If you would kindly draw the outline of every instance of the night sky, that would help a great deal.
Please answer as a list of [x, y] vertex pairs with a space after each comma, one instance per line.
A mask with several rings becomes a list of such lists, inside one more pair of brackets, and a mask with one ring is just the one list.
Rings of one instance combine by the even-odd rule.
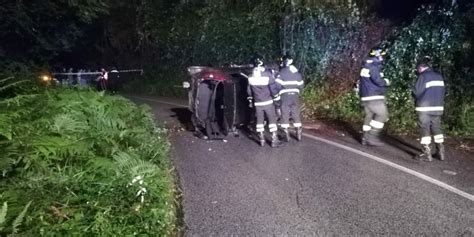
[[415, 14], [417, 10], [421, 5], [426, 4], [439, 2], [443, 2], [443, 0], [383, 0], [379, 2], [376, 7], [377, 12], [380, 17], [387, 18], [398, 22], [402, 22], [408, 19]]

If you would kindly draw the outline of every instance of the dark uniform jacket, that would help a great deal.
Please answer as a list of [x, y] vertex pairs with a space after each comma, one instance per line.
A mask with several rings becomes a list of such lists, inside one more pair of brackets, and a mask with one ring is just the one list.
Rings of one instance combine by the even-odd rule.
[[382, 100], [385, 99], [385, 95], [387, 90], [388, 85], [386, 80], [384, 80], [383, 76], [381, 62], [374, 58], [366, 60], [365, 64], [364, 64], [360, 74], [361, 77], [359, 83], [359, 93], [362, 101]]
[[444, 104], [445, 90], [443, 77], [438, 73], [431, 69], [427, 69], [419, 75], [413, 92], [416, 102], [416, 111], [421, 112], [425, 112], [431, 114], [442, 114], [444, 108]]
[[297, 69], [292, 65], [291, 65], [287, 67], [283, 67], [280, 71], [278, 76], [276, 80], [276, 82], [280, 85], [281, 89], [279, 93], [280, 96], [284, 94], [291, 93], [300, 93], [300, 91], [303, 87], [304, 83], [301, 73], [299, 73]]
[[271, 71], [266, 69], [262, 67], [255, 67], [252, 73], [248, 79], [249, 83], [248, 92], [250, 96], [253, 96], [255, 106], [263, 106], [273, 104], [273, 97], [277, 95], [279, 91], [279, 84], [275, 83], [275, 79]]

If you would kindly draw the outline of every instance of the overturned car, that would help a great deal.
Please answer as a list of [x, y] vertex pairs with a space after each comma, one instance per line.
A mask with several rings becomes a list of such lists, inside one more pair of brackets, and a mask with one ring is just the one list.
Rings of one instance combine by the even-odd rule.
[[247, 99], [248, 75], [250, 75], [252, 68], [249, 66], [227, 67], [216, 68], [201, 66], [192, 66], [187, 68], [191, 80], [183, 83], [183, 87], [188, 88], [189, 109], [192, 113], [192, 122], [194, 126], [196, 135], [202, 138], [215, 139], [222, 139], [230, 133], [238, 134], [238, 128], [250, 124], [252, 119], [252, 109]]

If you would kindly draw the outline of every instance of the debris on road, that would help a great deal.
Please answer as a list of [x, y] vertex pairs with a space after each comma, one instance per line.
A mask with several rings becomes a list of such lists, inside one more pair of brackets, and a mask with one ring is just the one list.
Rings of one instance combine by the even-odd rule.
[[452, 176], [457, 175], [457, 173], [453, 171], [447, 170], [443, 170], [443, 173], [450, 175], [454, 175]]

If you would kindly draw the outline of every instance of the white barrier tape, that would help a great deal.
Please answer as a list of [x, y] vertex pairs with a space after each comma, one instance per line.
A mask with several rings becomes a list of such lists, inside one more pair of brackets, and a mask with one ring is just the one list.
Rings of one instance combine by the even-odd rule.
[[[102, 73], [100, 72], [85, 72], [77, 73], [79, 72], [71, 73], [58, 73], [54, 72], [51, 74], [56, 75], [98, 75]], [[117, 72], [121, 73], [134, 72], [139, 72], [143, 73], [143, 70], [141, 69], [132, 69], [130, 70], [120, 70]], [[109, 72], [108, 70], [108, 73], [115, 73], [113, 72]]]

